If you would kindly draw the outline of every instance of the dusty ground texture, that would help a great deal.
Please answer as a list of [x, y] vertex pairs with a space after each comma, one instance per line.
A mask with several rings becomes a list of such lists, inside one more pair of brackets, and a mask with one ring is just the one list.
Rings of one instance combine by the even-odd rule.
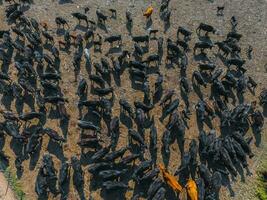
[[[168, 37], [175, 39], [178, 26], [185, 26], [194, 31], [201, 21], [212, 25], [218, 29], [220, 34], [211, 36], [212, 41], [223, 40], [230, 29], [230, 19], [234, 14], [238, 20], [238, 32], [242, 33], [243, 37], [240, 42], [242, 49], [242, 57], [247, 59], [246, 55], [246, 51], [249, 45], [253, 45], [253, 60], [247, 60], [248, 73], [259, 83], [255, 97], [248, 90], [245, 96], [245, 101], [250, 102], [257, 99], [259, 92], [263, 87], [267, 87], [267, 75], [265, 66], [267, 62], [267, 4], [266, 0], [234, 0], [216, 1], [212, 2], [205, 0], [171, 0], [170, 7], [172, 11], [171, 20], [171, 26], [164, 34], [164, 28], [163, 23], [159, 18], [159, 7], [160, 1], [126, 0], [100, 0], [96, 1], [90, 0], [76, 0], [71, 3], [61, 3], [49, 0], [45, 1], [39, 0], [34, 0], [34, 4], [26, 13], [27, 16], [35, 17], [39, 21], [46, 21], [49, 26], [49, 31], [56, 37], [56, 25], [54, 21], [56, 16], [61, 16], [65, 17], [70, 21], [71, 29], [75, 29], [76, 21], [70, 15], [71, 12], [83, 12], [84, 7], [89, 6], [90, 10], [88, 16], [93, 19], [96, 19], [95, 12], [97, 6], [107, 12], [109, 8], [115, 8], [118, 12], [117, 20], [109, 19], [107, 23], [107, 33], [99, 28], [96, 30], [104, 36], [111, 34], [122, 34], [123, 38], [123, 49], [133, 50], [133, 44], [125, 26], [125, 10], [130, 9], [133, 14], [134, 20], [133, 35], [142, 34], [147, 33], [145, 20], [141, 14], [151, 2], [155, 10], [152, 16], [153, 23], [152, 27], [160, 30], [158, 35], [162, 35], [165, 39]], [[33, 200], [37, 199], [34, 189], [35, 180], [41, 161], [42, 155], [46, 152], [51, 152], [57, 170], [59, 169], [60, 161], [67, 159], [74, 155], [81, 156], [80, 147], [76, 144], [79, 139], [79, 130], [76, 125], [78, 116], [77, 103], [79, 98], [75, 95], [77, 84], [74, 80], [72, 61], [73, 49], [71, 49], [72, 53], [68, 54], [61, 51], [61, 70], [62, 75], [61, 88], [64, 96], [68, 98], [67, 110], [71, 116], [68, 126], [67, 133], [68, 140], [61, 151], [59, 146], [45, 137], [42, 146], [39, 157], [35, 160], [27, 160], [23, 164], [25, 170], [20, 179], [25, 192], [27, 200]], [[253, 142], [253, 149], [256, 155], [249, 163], [253, 173], [252, 177], [245, 177], [245, 182], [242, 183], [239, 175], [237, 182], [233, 183], [233, 189], [235, 192], [235, 196], [231, 198], [228, 188], [222, 188], [221, 193], [221, 199], [256, 199], [255, 194], [255, 171], [260, 165], [262, 159], [267, 159], [266, 134], [266, 129], [264, 129], [261, 146], [256, 148]], [[115, 89], [115, 104], [112, 112], [113, 116], [119, 116], [119, 110], [118, 99], [124, 97], [132, 103], [135, 100], [143, 100], [143, 94], [139, 91], [132, 89], [127, 69], [122, 76], [121, 86], [116, 86], [112, 79], [112, 84]], [[161, 65], [160, 69], [164, 76], [164, 89], [176, 89], [176, 96], [180, 98], [179, 79], [179, 70], [177, 67], [168, 69]], [[87, 170], [86, 158], [82, 158], [85, 175], [85, 186], [84, 188], [87, 200], [90, 193], [94, 199], [110, 199], [108, 195], [100, 192], [100, 190], [90, 190], [90, 176]], [[171, 173], [174, 173], [180, 163], [180, 155], [178, 145], [176, 142], [171, 145], [171, 154], [168, 168]], [[156, 115], [156, 124], [158, 131], [158, 142], [160, 148], [161, 146], [161, 138], [166, 121], [162, 124], [158, 119], [161, 114], [161, 109], [157, 105], [150, 115]], [[198, 137], [198, 128], [196, 124], [195, 114], [193, 114], [189, 123], [190, 129], [186, 131], [186, 138], [191, 139]], [[11, 149], [10, 138], [7, 138], [3, 149], [11, 158], [11, 167], [16, 174], [13, 157], [14, 159], [14, 153]], [[121, 123], [121, 134], [118, 145], [118, 148], [127, 144], [127, 128]], [[59, 120], [52, 119], [48, 117], [46, 125], [56, 130], [60, 133], [65, 134], [59, 127]], [[188, 77], [191, 77], [191, 73], [197, 66], [191, 51], [189, 55]], [[4, 4], [0, 8], [0, 28], [5, 30], [8, 26], [4, 20]], [[88, 74], [84, 66], [85, 61], [83, 59], [79, 78], [85, 78], [89, 84]], [[193, 91], [190, 95], [191, 110], [194, 112], [194, 106], [197, 102], [199, 98]], [[80, 199], [72, 184], [70, 186], [69, 200]], [[225, 6], [225, 13], [223, 17], [216, 16], [216, 8], [221, 5]], [[216, 49], [210, 55], [217, 65], [223, 67], [221, 60], [215, 57]], [[155, 40], [150, 43], [150, 53], [155, 52], [157, 47]], [[134, 191], [129, 189], [125, 195], [125, 199], [130, 199]], [[99, 60], [100, 54], [91, 53], [93, 62]], [[190, 43], [191, 48], [197, 40], [195, 32]], [[219, 127], [219, 122], [217, 118], [213, 122], [214, 128]], [[162, 162], [161, 151], [158, 151], [158, 163]], [[209, 97], [209, 90], [202, 90], [204, 96]], [[103, 48], [103, 55], [107, 52], [108, 46], [106, 43]], [[156, 78], [151, 75], [150, 80], [152, 86]], [[56, 197], [50, 196], [49, 199], [60, 199], [60, 195]], [[76, 33], [81, 32], [82, 27], [77, 27]], [[28, 111], [29, 107], [25, 104], [24, 111]], [[144, 156], [149, 159], [149, 154], [147, 151]], [[186, 140], [186, 148], [190, 140]], [[203, 129], [210, 130], [206, 125]], [[114, 199], [118, 200], [121, 198], [115, 196]], [[131, 181], [129, 186], [134, 187]], [[250, 129], [248, 135], [252, 134]], [[179, 107], [182, 109], [183, 105]]]
[[13, 194], [12, 190], [8, 184], [8, 183], [5, 178], [3, 174], [1, 172], [0, 175], [0, 199], [3, 200], [14, 200], [16, 199], [14, 194]]

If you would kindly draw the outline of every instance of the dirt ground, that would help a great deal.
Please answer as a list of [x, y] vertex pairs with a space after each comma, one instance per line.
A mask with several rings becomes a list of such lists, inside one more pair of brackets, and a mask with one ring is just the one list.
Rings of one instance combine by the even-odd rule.
[[[238, 20], [238, 32], [243, 34], [240, 44], [242, 48], [242, 57], [247, 60], [246, 64], [249, 73], [258, 83], [255, 97], [247, 90], [245, 97], [245, 102], [256, 100], [260, 90], [267, 86], [267, 0], [224, 0], [211, 2], [207, 0], [171, 0], [170, 7], [172, 11], [170, 28], [165, 32], [163, 23], [159, 17], [159, 10], [160, 0], [155, 1], [135, 0], [75, 0], [71, 3], [61, 3], [64, 1], [34, 0], [34, 3], [26, 13], [27, 16], [35, 17], [39, 21], [47, 21], [49, 32], [59, 39], [63, 37], [56, 34], [55, 16], [66, 17], [70, 22], [71, 30], [75, 30], [76, 20], [70, 16], [70, 12], [82, 12], [85, 7], [89, 6], [90, 10], [88, 16], [96, 21], [95, 11], [98, 7], [107, 12], [109, 8], [116, 8], [118, 13], [117, 20], [111, 19], [107, 21], [107, 33], [98, 27], [97, 32], [104, 36], [115, 34], [122, 34], [123, 40], [123, 49], [133, 50], [133, 44], [125, 26], [125, 13], [127, 9], [131, 10], [134, 20], [133, 35], [146, 34], [146, 21], [142, 15], [147, 6], [151, 3], [155, 10], [152, 16], [152, 28], [159, 29], [158, 36], [163, 36], [165, 40], [169, 37], [175, 40], [178, 26], [184, 26], [194, 32], [190, 45], [190, 49], [197, 40], [195, 30], [201, 21], [207, 23], [218, 29], [218, 35], [211, 35], [211, 41], [223, 40], [230, 29], [230, 19], [234, 14]], [[66, 134], [68, 139], [62, 148], [50, 140], [45, 135], [39, 157], [23, 162], [24, 172], [20, 178], [27, 200], [33, 200], [37, 199], [34, 189], [36, 176], [44, 153], [49, 152], [52, 156], [56, 167], [59, 171], [60, 161], [68, 159], [74, 155], [81, 156], [85, 177], [85, 191], [87, 200], [90, 193], [94, 199], [110, 199], [106, 194], [102, 194], [99, 189], [90, 191], [90, 175], [87, 170], [86, 158], [82, 156], [78, 144], [80, 131], [77, 125], [78, 113], [77, 104], [79, 98], [75, 95], [77, 84], [74, 80], [72, 61], [74, 48], [70, 53], [60, 52], [62, 80], [60, 84], [64, 96], [68, 98], [67, 109], [71, 117], [65, 133], [60, 128], [60, 123], [58, 119], [48, 118], [45, 126], [53, 128], [61, 134]], [[232, 185], [235, 192], [235, 197], [231, 197], [228, 188], [221, 188], [221, 199], [255, 199], [255, 172], [263, 159], [267, 159], [266, 123], [260, 148], [252, 144], [256, 156], [249, 163], [254, 176], [245, 177], [245, 183], [241, 181], [240, 175]], [[112, 84], [115, 90], [115, 104], [112, 112], [113, 116], [119, 116], [119, 108], [118, 99], [124, 97], [132, 103], [136, 100], [143, 100], [142, 92], [132, 89], [127, 70], [122, 74], [121, 86], [117, 86], [112, 79]], [[164, 76], [164, 89], [175, 89], [176, 96], [180, 98], [179, 79], [179, 71], [178, 67], [167, 69], [163, 63], [159, 68]], [[186, 130], [186, 138], [190, 139], [197, 138], [199, 133], [194, 110], [194, 106], [198, 101], [199, 97], [193, 91], [190, 95], [190, 106], [193, 114], [189, 123], [190, 130]], [[176, 141], [171, 147], [171, 152], [168, 170], [173, 174], [180, 163], [180, 153]], [[159, 120], [161, 113], [161, 108], [157, 105], [150, 115], [155, 115], [156, 125], [158, 132], [158, 143], [160, 148], [162, 134], [165, 129], [166, 119], [162, 124]], [[7, 138], [3, 149], [11, 159], [11, 169], [16, 173], [14, 162], [14, 153], [11, 149], [10, 138]], [[127, 145], [127, 127], [121, 123], [121, 134], [117, 148]], [[196, 69], [197, 63], [193, 58], [193, 54], [190, 50], [189, 55], [188, 77], [191, 79], [192, 70]], [[9, 4], [0, 5], [0, 29], [8, 28], [4, 18], [4, 7]], [[89, 84], [88, 74], [85, 68], [85, 59], [83, 58], [79, 80], [84, 77]], [[70, 187], [69, 200], [79, 199], [72, 183]], [[218, 66], [224, 67], [220, 59], [215, 57], [216, 49], [209, 55]], [[253, 60], [247, 59], [246, 51], [249, 45], [253, 45]], [[223, 18], [216, 15], [217, 6], [226, 6]], [[157, 46], [156, 41], [152, 41], [149, 48], [150, 53], [156, 52]], [[96, 62], [101, 58], [101, 54], [92, 52], [92, 61]], [[133, 190], [128, 190], [124, 198], [129, 200], [133, 193]], [[219, 127], [219, 121], [216, 117], [213, 122], [215, 130]], [[209, 97], [209, 89], [202, 89], [204, 96]], [[158, 163], [162, 162], [161, 150], [158, 150]], [[107, 52], [108, 44], [104, 44], [102, 56]], [[152, 75], [149, 79], [152, 87], [156, 78]], [[85, 28], [76, 26], [75, 32], [81, 32]], [[106, 129], [103, 122], [103, 137], [105, 138]], [[49, 199], [60, 199], [60, 194], [56, 197], [50, 196]], [[30, 109], [25, 103], [24, 112]], [[145, 151], [145, 157], [149, 159], [149, 153]], [[183, 101], [178, 109], [183, 109]], [[145, 135], [148, 142], [148, 129]], [[186, 140], [186, 148], [190, 141]], [[116, 196], [113, 200], [121, 200]], [[209, 127], [205, 126], [204, 129], [208, 131]], [[133, 188], [132, 180], [129, 185]], [[10, 107], [14, 108], [14, 101]], [[252, 134], [250, 129], [248, 135]]]
[[3, 200], [16, 200], [15, 195], [14, 195], [12, 190], [8, 184], [3, 174], [0, 171], [0, 199]]

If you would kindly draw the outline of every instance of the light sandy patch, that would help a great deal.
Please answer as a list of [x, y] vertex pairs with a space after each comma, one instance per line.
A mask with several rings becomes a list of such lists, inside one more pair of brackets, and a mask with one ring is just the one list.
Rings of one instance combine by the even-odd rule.
[[4, 173], [0, 173], [0, 200], [16, 200], [15, 196], [12, 191], [10, 187], [9, 185], [8, 187], [8, 182], [6, 180], [4, 175], [2, 174]]

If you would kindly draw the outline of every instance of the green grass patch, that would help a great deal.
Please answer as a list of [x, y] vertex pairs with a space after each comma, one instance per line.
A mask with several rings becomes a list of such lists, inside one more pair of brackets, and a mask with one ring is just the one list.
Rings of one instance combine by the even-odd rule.
[[8, 180], [9, 185], [12, 189], [12, 190], [16, 196], [18, 200], [26, 200], [25, 195], [25, 194], [22, 189], [21, 184], [20, 184], [18, 179], [17, 176], [12, 173], [9, 167], [5, 169], [4, 174], [6, 178], [7, 182]]
[[257, 195], [260, 200], [267, 200], [267, 163], [265, 163], [263, 168], [264, 169], [258, 172], [259, 176], [258, 181], [257, 192], [256, 190]]

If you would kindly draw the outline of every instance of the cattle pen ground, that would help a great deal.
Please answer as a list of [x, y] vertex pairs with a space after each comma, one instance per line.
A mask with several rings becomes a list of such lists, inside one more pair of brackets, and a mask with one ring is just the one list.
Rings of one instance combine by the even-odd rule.
[[[26, 16], [34, 17], [39, 21], [47, 22], [49, 32], [58, 39], [63, 37], [56, 33], [55, 17], [60, 16], [65, 17], [70, 23], [70, 29], [78, 33], [83, 33], [84, 27], [76, 26], [77, 22], [69, 13], [74, 12], [83, 12], [84, 7], [89, 7], [88, 17], [96, 21], [95, 10], [99, 8], [106, 12], [111, 8], [117, 9], [118, 15], [116, 20], [108, 18], [107, 25], [107, 30], [96, 29], [101, 35], [106, 36], [113, 34], [122, 34], [123, 49], [133, 51], [133, 43], [125, 25], [125, 13], [127, 9], [131, 10], [134, 20], [132, 35], [143, 35], [147, 33], [145, 20], [142, 13], [150, 4], [155, 8], [152, 18], [152, 28], [159, 29], [158, 36], [162, 35], [165, 42], [167, 38], [175, 39], [178, 26], [184, 26], [194, 32], [190, 45], [191, 50], [197, 39], [195, 32], [198, 25], [202, 22], [213, 25], [217, 29], [219, 34], [210, 36], [213, 41], [223, 40], [230, 29], [230, 19], [234, 14], [238, 20], [238, 32], [243, 34], [240, 44], [242, 48], [242, 57], [246, 58], [248, 73], [257, 81], [258, 85], [255, 96], [247, 91], [245, 97], [245, 102], [251, 102], [258, 99], [259, 92], [265, 87], [267, 88], [267, 0], [216, 0], [212, 2], [207, 0], [171, 0], [169, 6], [172, 12], [170, 22], [170, 26], [166, 31], [159, 16], [160, 1], [130, 0], [74, 0], [69, 2], [52, 0], [35, 0], [26, 13]], [[51, 153], [57, 171], [62, 160], [69, 160], [71, 156], [76, 155], [81, 158], [85, 175], [85, 191], [86, 199], [91, 195], [95, 200], [109, 199], [101, 194], [100, 189], [90, 191], [90, 175], [87, 170], [86, 158], [82, 156], [80, 148], [77, 144], [80, 130], [77, 126], [77, 120], [79, 115], [77, 107], [78, 99], [76, 93], [78, 82], [75, 82], [72, 62], [73, 48], [71, 53], [60, 52], [61, 63], [60, 68], [62, 79], [60, 85], [63, 93], [68, 99], [67, 110], [71, 117], [64, 133], [60, 128], [59, 120], [48, 116], [46, 125], [62, 134], [67, 134], [67, 143], [63, 144], [62, 148], [45, 136], [39, 154], [34, 160], [27, 160], [23, 162], [24, 171], [19, 179], [27, 200], [36, 200], [37, 196], [34, 189], [35, 181], [42, 159], [42, 155], [46, 152]], [[257, 199], [255, 194], [256, 186], [256, 171], [261, 168], [261, 164], [267, 159], [266, 121], [260, 146], [256, 147], [253, 140], [252, 144], [255, 157], [249, 161], [249, 167], [254, 175], [245, 177], [245, 183], [238, 175], [238, 180], [232, 183], [235, 196], [231, 197], [228, 189], [224, 187], [221, 190], [221, 199]], [[132, 105], [135, 100], [143, 101], [143, 93], [132, 88], [129, 79], [129, 74], [125, 70], [121, 80], [121, 86], [114, 86], [116, 102], [111, 113], [115, 116], [119, 116], [120, 108], [117, 99], [126, 98]], [[163, 85], [164, 90], [168, 89], [175, 89], [177, 97], [181, 99], [179, 86], [179, 67], [166, 68], [163, 59], [160, 69], [165, 79]], [[171, 148], [168, 170], [173, 174], [180, 163], [180, 154], [178, 144], [174, 143]], [[15, 154], [12, 149], [12, 145], [20, 145], [11, 143], [11, 139], [7, 137], [2, 150], [10, 157], [10, 169], [15, 175], [16, 171], [14, 163]], [[189, 122], [190, 129], [186, 131], [185, 137], [189, 139], [198, 138], [198, 129], [194, 113]], [[164, 131], [164, 125], [158, 120], [162, 109], [158, 107], [153, 110], [151, 114], [156, 116], [156, 124], [158, 131], [158, 145], [161, 146], [161, 138]], [[121, 124], [121, 134], [118, 144], [118, 148], [127, 145], [127, 127]], [[0, 7], [0, 30], [9, 28], [5, 20], [4, 9], [9, 3], [3, 3]], [[192, 73], [197, 66], [191, 51], [189, 55], [188, 77], [191, 77]], [[79, 79], [85, 78], [89, 84], [88, 74], [85, 68], [85, 60], [83, 57]], [[190, 95], [190, 105], [192, 112], [199, 98], [193, 91]], [[70, 184], [69, 200], [79, 199], [74, 187]], [[253, 48], [253, 60], [247, 60], [246, 51], [250, 44]], [[217, 6], [225, 6], [224, 16], [216, 16]], [[149, 52], [156, 52], [156, 42], [151, 41]], [[92, 61], [99, 61], [100, 55], [92, 52]], [[130, 199], [133, 193], [132, 189], [125, 193], [125, 199]], [[218, 66], [223, 66], [222, 62], [211, 55]], [[215, 129], [219, 128], [219, 120], [215, 119], [213, 123]], [[108, 51], [108, 44], [103, 44], [103, 55]], [[162, 157], [159, 150], [158, 155], [158, 163], [162, 163]], [[208, 89], [202, 91], [205, 97], [209, 97]], [[155, 77], [151, 76], [149, 81], [155, 83]], [[25, 104], [23, 111], [29, 111], [29, 107]], [[188, 148], [189, 140], [185, 141], [185, 147]], [[51, 195], [49, 199], [59, 199], [60, 195], [55, 198]], [[104, 128], [103, 135], [108, 131]], [[210, 130], [205, 125], [204, 130]], [[15, 74], [11, 69], [11, 76]], [[0, 107], [5, 108], [1, 102]], [[11, 108], [15, 107], [12, 102]], [[146, 152], [144, 157], [149, 156]], [[250, 129], [248, 135], [252, 134]], [[130, 187], [134, 185], [131, 181]]]

